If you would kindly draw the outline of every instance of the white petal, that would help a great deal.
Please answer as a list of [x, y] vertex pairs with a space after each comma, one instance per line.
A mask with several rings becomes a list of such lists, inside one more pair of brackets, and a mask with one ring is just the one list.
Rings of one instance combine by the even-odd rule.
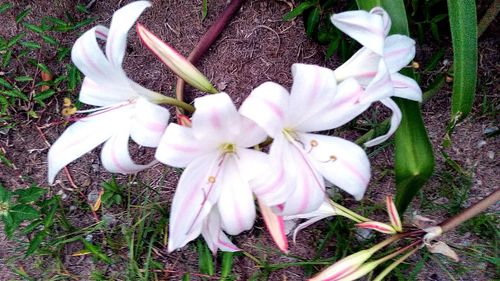
[[82, 73], [83, 73], [93, 81], [98, 84], [114, 85], [118, 87], [126, 87], [127, 83], [125, 73], [120, 67], [116, 67], [109, 62], [103, 53], [97, 42], [96, 35], [103, 27], [97, 26], [87, 31], [79, 38], [77, 40], [73, 46], [71, 56], [74, 63]]
[[347, 61], [336, 69], [334, 72], [337, 80], [342, 81], [351, 78], [355, 78], [360, 84], [364, 86], [368, 85], [370, 81], [374, 78], [378, 71], [379, 61], [383, 58], [378, 55], [369, 49], [364, 47], [359, 50]]
[[265, 82], [253, 90], [243, 103], [239, 110], [242, 115], [252, 120], [265, 130], [267, 134], [274, 138], [281, 133], [281, 131], [285, 125], [288, 108], [289, 96], [288, 91], [280, 85], [272, 82]]
[[300, 64], [292, 64], [293, 83], [290, 96], [289, 105], [289, 122], [293, 127], [310, 124], [314, 124], [316, 118], [322, 115], [321, 109], [325, 107], [325, 103], [334, 98], [337, 90], [337, 83], [334, 72], [332, 70], [314, 65]]
[[204, 223], [202, 231], [202, 234], [208, 246], [211, 250], [214, 256], [218, 249], [229, 252], [239, 251], [240, 249], [231, 242], [221, 229], [220, 214], [215, 206], [211, 211]]
[[393, 114], [391, 118], [391, 125], [389, 131], [384, 135], [373, 139], [365, 143], [364, 145], [368, 147], [376, 145], [381, 143], [385, 141], [391, 136], [392, 136], [397, 129], [401, 121], [402, 117], [402, 113], [397, 105], [392, 99], [388, 98], [381, 100], [381, 102], [392, 110]]
[[65, 166], [74, 160], [80, 157], [111, 137], [114, 132], [114, 124], [118, 121], [121, 114], [115, 110], [111, 110], [106, 112], [99, 112], [93, 115], [90, 115], [69, 126], [51, 147], [48, 154], [48, 179], [51, 184], [57, 173]]
[[[269, 155], [255, 150], [245, 149], [238, 150], [238, 166], [244, 179], [249, 182], [249, 186], [258, 199], [267, 205], [271, 206], [284, 203], [284, 202], [289, 195], [289, 190], [286, 189], [286, 184], [284, 184], [284, 178], [285, 174], [284, 169], [280, 168], [275, 168], [269, 164], [270, 160]], [[276, 177], [277, 172], [280, 174]]]
[[355, 79], [351, 78], [342, 82], [338, 86], [337, 93], [334, 97], [324, 101], [323, 107], [318, 113], [313, 122], [296, 127], [297, 130], [303, 132], [308, 132], [321, 131], [340, 127], [341, 126], [350, 121], [363, 112], [370, 106], [370, 103], [360, 102], [364, 94], [364, 90], [361, 86]]
[[131, 137], [135, 142], [143, 146], [150, 147], [157, 147], [164, 132], [167, 126], [170, 115], [168, 110], [158, 105], [152, 103], [143, 98], [139, 98], [136, 102], [134, 115], [132, 117], [131, 132], [130, 130]]
[[423, 101], [422, 100], [422, 91], [421, 89], [415, 80], [403, 75], [399, 73], [391, 74], [391, 79], [393, 84], [394, 90], [394, 94], [392, 95], [399, 97], [419, 102]]
[[170, 252], [185, 245], [200, 234], [204, 221], [218, 198], [220, 193], [220, 189], [218, 185], [221, 179], [220, 172], [224, 165], [217, 154], [213, 153], [196, 159], [187, 166], [180, 178], [172, 203], [170, 212], [168, 252]]
[[94, 82], [90, 77], [85, 77], [82, 84], [79, 96], [79, 100], [84, 103], [97, 106], [107, 106], [126, 101], [132, 97], [137, 95], [135, 91], [126, 83], [119, 82], [114, 84], [112, 80], [110, 83], [101, 81], [99, 82]]
[[251, 147], [259, 144], [266, 140], [267, 136], [267, 133], [253, 121], [241, 115], [241, 124], [240, 135], [239, 133], [235, 142], [238, 146], [245, 147]]
[[161, 139], [155, 154], [156, 159], [165, 164], [175, 167], [185, 167], [195, 159], [211, 152], [215, 151], [216, 147], [210, 147], [206, 145], [201, 141], [195, 138], [191, 128], [184, 127], [174, 123], [170, 123]]
[[216, 142], [220, 144], [226, 142], [233, 142], [240, 131], [241, 125], [241, 118], [234, 105], [230, 97], [225, 92], [216, 94], [204, 96], [200, 98], [196, 98], [194, 103], [196, 110], [192, 118], [192, 123], [193, 133], [195, 137], [206, 142]]
[[295, 189], [295, 176], [296, 166], [293, 159], [289, 142], [283, 136], [279, 136], [273, 140], [269, 154], [269, 165], [267, 166], [265, 171], [260, 173], [259, 176], [250, 181], [250, 185], [257, 198], [264, 204], [268, 206], [273, 206], [284, 203], [286, 199], [290, 196]]
[[375, 7], [369, 12], [372, 14], [380, 15], [382, 17], [384, 29], [384, 34], [387, 36], [389, 34], [391, 27], [392, 24], [390, 16], [388, 14], [383, 8], [379, 7]]
[[106, 55], [110, 62], [117, 67], [121, 67], [126, 49], [128, 31], [134, 24], [137, 19], [147, 7], [152, 5], [147, 1], [135, 1], [117, 10], [113, 15], [107, 40], [106, 49]]
[[289, 143], [288, 147], [282, 146], [289, 152], [283, 152], [284, 154], [288, 153], [288, 157], [283, 159], [291, 159], [286, 161], [291, 161], [288, 163], [282, 163], [286, 168], [287, 176], [295, 175], [294, 180], [295, 188], [284, 204], [284, 208], [281, 210], [280, 215], [286, 216], [304, 213], [311, 212], [317, 209], [325, 199], [325, 186], [323, 178], [319, 173], [313, 163], [312, 164], [308, 154], [299, 143], [294, 141], [293, 143]]
[[327, 180], [352, 195], [358, 200], [362, 198], [369, 182], [370, 176], [370, 164], [367, 156], [363, 149], [357, 145], [341, 138], [314, 134], [301, 134], [300, 138], [309, 153], [311, 159], [314, 159], [314, 163], [321, 174]]
[[236, 162], [235, 156], [229, 156], [225, 161], [224, 170], [223, 168], [221, 182], [218, 186], [221, 190], [217, 206], [222, 220], [222, 227], [228, 234], [235, 235], [241, 233], [241, 232], [252, 228], [255, 218], [255, 208], [253, 196], [247, 181], [243, 177]]
[[380, 60], [378, 71], [376, 75], [366, 88], [364, 95], [361, 99], [361, 102], [366, 103], [370, 103], [392, 96], [394, 93], [394, 89], [390, 74], [387, 68], [387, 66], [384, 60]]
[[349, 11], [332, 15], [331, 20], [334, 25], [343, 32], [374, 52], [381, 56], [383, 55], [384, 42], [385, 36], [385, 25], [383, 17], [381, 15], [370, 13], [360, 10]]
[[384, 58], [386, 62], [389, 72], [392, 73], [398, 72], [400, 70], [411, 62], [415, 55], [415, 41], [407, 36], [396, 34], [397, 35], [392, 35], [386, 38], [385, 42], [384, 53]]
[[117, 129], [111, 138], [105, 142], [101, 152], [101, 158], [102, 164], [106, 170], [110, 172], [115, 173], [129, 174], [136, 173], [149, 167], [154, 163], [147, 165], [141, 165], [135, 164], [131, 158], [129, 151], [129, 134], [130, 130], [128, 125], [116, 124], [122, 128]]

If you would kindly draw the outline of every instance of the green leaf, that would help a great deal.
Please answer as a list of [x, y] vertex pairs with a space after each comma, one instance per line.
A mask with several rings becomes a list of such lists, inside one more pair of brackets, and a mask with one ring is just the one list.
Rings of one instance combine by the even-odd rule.
[[288, 21], [292, 20], [298, 16], [302, 14], [308, 9], [314, 6], [314, 3], [307, 1], [305, 2], [303, 2], [296, 7], [291, 11], [283, 16], [283, 20]]
[[7, 67], [9, 64], [12, 57], [12, 49], [9, 49], [9, 50], [4, 53], [6, 54], [4, 54], [2, 59], [3, 59], [2, 63], [3, 67]]
[[26, 82], [31, 81], [34, 79], [28, 76], [19, 76], [15, 78], [15, 81], [20, 82]]
[[202, 16], [201, 20], [203, 21], [206, 18], [208, 10], [207, 0], [203, 0], [202, 3]]
[[47, 229], [51, 226], [52, 226], [55, 215], [58, 209], [58, 205], [56, 204], [54, 204], [50, 209], [50, 210], [47, 214], [43, 222], [44, 224], [44, 228]]
[[39, 68], [44, 72], [49, 73], [51, 73], [47, 66], [45, 64], [38, 62], [37, 61], [36, 66]]
[[37, 250], [38, 250], [41, 244], [47, 235], [47, 232], [43, 231], [41, 231], [36, 234], [31, 241], [30, 240], [29, 246], [25, 254], [25, 258], [26, 257], [32, 254]]
[[8, 239], [11, 239], [13, 235], [14, 232], [19, 225], [20, 223], [16, 221], [15, 220], [11, 213], [7, 213], [6, 215], [2, 216], [2, 220], [4, 224], [4, 231]]
[[68, 67], [68, 90], [72, 91], [75, 90], [80, 79], [80, 75], [78, 70], [74, 64], [70, 64]]
[[215, 272], [212, 256], [212, 255], [208, 247], [205, 242], [201, 239], [197, 239], [197, 249], [198, 253], [199, 265], [200, 273], [212, 276]]
[[111, 259], [103, 252], [100, 246], [92, 244], [92, 243], [84, 239], [80, 240], [82, 241], [85, 247], [93, 256], [102, 261], [108, 264], [112, 263], [111, 262]]
[[43, 107], [45, 105], [43, 101], [54, 95], [56, 93], [55, 90], [51, 89], [49, 89], [42, 92], [41, 92], [34, 97], [35, 101], [39, 102]]
[[95, 21], [95, 18], [88, 18], [84, 20], [77, 23], [73, 26], [72, 27], [73, 30], [78, 29], [80, 28], [88, 25]]
[[5, 12], [7, 10], [13, 7], [13, 4], [12, 4], [8, 2], [6, 3], [4, 3], [0, 4], [0, 14]]
[[223, 252], [222, 256], [221, 273], [221, 280], [225, 280], [230, 275], [232, 271], [233, 261], [233, 257], [234, 253], [232, 252]]
[[18, 195], [17, 202], [20, 203], [28, 203], [33, 202], [37, 200], [47, 192], [46, 189], [40, 188], [34, 185], [26, 189], [20, 189], [15, 192], [16, 195]]
[[8, 89], [13, 89], [12, 85], [8, 82], [2, 78], [0, 78], [0, 85]]
[[6, 96], [14, 97], [15, 98], [19, 98], [25, 101], [29, 101], [28, 97], [23, 93], [20, 90], [16, 89], [12, 89], [14, 90], [10, 90], [0, 91], [0, 94], [2, 94]]
[[7, 44], [6, 47], [9, 48], [13, 47], [19, 40], [25, 36], [25, 33], [20, 33], [10, 39]]
[[28, 205], [20, 204], [13, 206], [10, 210], [10, 212], [13, 216], [15, 221], [19, 221], [30, 220], [35, 219], [39, 217], [39, 214], [37, 210], [32, 207]]
[[[434, 157], [431, 144], [428, 137], [422, 118], [418, 102], [398, 98], [394, 98], [402, 113], [402, 119], [398, 129], [395, 134], [395, 165], [396, 187], [396, 205], [400, 214], [403, 214], [412, 199], [432, 174], [434, 169]], [[391, 17], [392, 21], [391, 33], [409, 35], [405, 6], [403, 0], [357, 0], [358, 7], [368, 10], [376, 6], [380, 6], [384, 8]], [[412, 72], [403, 72], [403, 74], [412, 77]]]
[[70, 53], [71, 49], [67, 47], [62, 47], [58, 49], [57, 56], [58, 61], [61, 61]]
[[474, 0], [461, 0], [463, 1], [448, 0], [448, 9], [454, 56], [453, 79], [452, 110], [452, 118], [457, 117], [462, 120], [471, 112], [476, 90], [477, 76], [477, 62], [478, 58], [477, 35], [477, 28], [476, 5]]
[[18, 25], [31, 11], [31, 8], [26, 8], [28, 9], [23, 10], [16, 18], [15, 20]]
[[10, 191], [6, 189], [0, 184], [0, 202], [9, 202], [11, 197], [13, 193]]
[[59, 45], [59, 43], [54, 37], [44, 34], [40, 34], [40, 35], [44, 41], [48, 43], [49, 44], [57, 46]]
[[22, 233], [23, 235], [27, 235], [33, 232], [36, 228], [42, 224], [42, 221], [40, 220], [35, 220], [23, 229]]
[[39, 34], [44, 32], [42, 28], [36, 25], [25, 22], [22, 24], [28, 29], [34, 32]]
[[308, 16], [307, 18], [306, 27], [306, 33], [309, 38], [312, 38], [313, 35], [318, 26], [320, 18], [320, 13], [321, 11], [319, 7], [315, 7]]
[[31, 41], [23, 41], [25, 42], [20, 42], [21, 45], [28, 48], [33, 49], [40, 49], [41, 47], [38, 43]]

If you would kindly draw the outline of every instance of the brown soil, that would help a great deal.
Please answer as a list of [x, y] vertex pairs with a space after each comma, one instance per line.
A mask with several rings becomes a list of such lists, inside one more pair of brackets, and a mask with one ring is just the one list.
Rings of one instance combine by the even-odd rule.
[[[271, 80], [289, 87], [291, 83], [290, 67], [294, 62], [312, 63], [334, 68], [340, 64], [336, 59], [324, 61], [325, 48], [307, 39], [300, 19], [285, 23], [281, 17], [290, 10], [289, 1], [248, 0], [207, 54], [197, 65], [218, 88], [228, 93], [238, 105], [256, 85]], [[482, 100], [484, 96], [498, 108], [498, 32], [490, 29], [480, 41], [480, 77], [476, 105], [470, 117], [458, 125], [453, 136], [453, 144], [449, 149], [441, 146], [450, 114], [450, 85], [446, 87], [422, 107], [424, 118], [437, 158], [436, 174], [447, 170], [441, 153], [442, 149], [466, 171], [472, 173], [473, 179], [466, 206], [482, 198], [499, 187], [498, 175], [500, 171], [498, 163], [499, 137], [485, 138], [485, 129], [498, 126], [498, 116], [481, 112]], [[40, 118], [30, 118], [21, 110], [14, 115], [19, 125], [6, 132], [0, 132], [0, 146], [16, 168], [0, 165], [0, 183], [11, 189], [23, 188], [34, 183], [48, 188], [50, 194], [65, 193], [69, 205], [81, 195], [72, 190], [67, 178], [61, 171], [54, 186], [48, 186], [46, 179], [46, 155], [48, 148], [64, 130], [60, 110], [64, 93], [51, 99], [46, 108], [35, 107]], [[208, 17], [201, 22], [201, 1], [172, 0], [168, 1], [153, 1], [153, 8], [147, 10], [139, 21], [186, 56], [200, 37], [226, 5], [226, 1], [208, 1]], [[174, 76], [141, 45], [134, 31], [132, 31], [125, 67], [131, 78], [150, 89], [172, 96], [175, 82]], [[48, 5], [39, 1], [16, 1], [15, 7], [2, 16], [0, 35], [8, 38], [18, 33], [21, 26], [15, 24], [15, 16], [28, 5], [34, 10], [26, 20], [37, 24], [43, 16], [64, 17], [65, 11], [74, 11], [75, 1], [60, 0]], [[100, 166], [99, 148], [68, 166], [75, 183], [85, 195], [99, 190], [101, 182], [112, 177]], [[394, 180], [392, 174], [384, 175], [383, 171], [392, 168], [393, 148], [389, 147], [372, 158], [374, 176], [365, 200], [368, 204], [381, 203], [385, 195], [394, 192]], [[233, 239], [241, 248], [258, 257], [269, 255], [269, 262], [292, 262], [294, 258], [283, 256], [269, 249], [273, 247], [269, 237], [264, 230], [262, 221], [258, 220], [254, 229]], [[151, 189], [160, 193], [162, 207], [167, 207], [172, 197], [178, 173], [159, 165], [138, 175], [136, 180], [149, 183]], [[178, 272], [199, 272], [195, 247], [191, 246], [181, 251], [156, 257], [168, 269]], [[67, 255], [77, 251], [79, 247], [68, 245], [61, 263], [65, 269], [79, 280], [88, 280], [90, 271], [96, 266], [90, 257], [71, 257]], [[313, 256], [315, 249], [314, 241], [321, 237], [322, 222], [300, 234], [298, 245], [291, 245], [291, 255], [305, 258]], [[15, 278], [7, 265], [9, 258], [20, 251], [19, 244], [6, 240], [0, 225], [0, 280], [10, 280]], [[96, 23], [108, 25], [113, 12], [128, 2], [122, 0], [98, 1], [90, 8], [91, 16], [97, 18]], [[459, 280], [489, 280], [496, 277], [494, 268], [484, 268], [484, 264], [468, 264], [468, 268]], [[240, 254], [234, 260], [234, 272], [239, 280], [248, 280], [258, 269], [250, 259]], [[491, 244], [475, 234], [467, 232], [449, 234], [447, 242], [459, 248], [474, 244]], [[431, 258], [418, 280], [451, 280]], [[305, 277], [302, 268], [290, 267], [272, 273], [269, 280], [300, 280]], [[424, 188], [424, 196], [436, 200], [446, 200], [438, 190], [447, 186], [435, 175]], [[39, 268], [51, 263], [51, 258], [32, 258], [27, 262], [15, 261], [15, 267], [23, 266], [34, 275], [44, 271]], [[82, 211], [69, 213], [70, 221], [81, 228], [94, 223], [90, 213]], [[40, 53], [40, 60], [46, 62], [56, 75], [61, 75], [64, 70], [53, 58], [54, 50], [49, 49]], [[436, 47], [435, 45], [419, 46], [417, 61], [427, 59]], [[73, 42], [78, 34], [53, 34], [63, 42]], [[151, 158], [151, 151], [141, 149], [134, 157], [141, 161]], [[448, 217], [446, 213], [421, 213], [438, 221]], [[2, 72], [22, 72], [22, 66], [14, 64]], [[187, 93], [188, 102], [201, 94], [188, 88]], [[419, 212], [420, 202], [418, 198], [411, 210]], [[118, 175], [117, 180], [123, 184], [130, 178]], [[67, 93], [76, 101], [78, 92]], [[360, 206], [348, 200], [347, 205]], [[167, 253], [159, 244], [160, 253]], [[443, 263], [448, 264], [444, 258], [438, 257]], [[410, 262], [417, 263], [417, 257]], [[336, 244], [332, 240], [330, 248]], [[119, 265], [113, 270], [121, 270]], [[42, 280], [48, 277], [38, 276]]]

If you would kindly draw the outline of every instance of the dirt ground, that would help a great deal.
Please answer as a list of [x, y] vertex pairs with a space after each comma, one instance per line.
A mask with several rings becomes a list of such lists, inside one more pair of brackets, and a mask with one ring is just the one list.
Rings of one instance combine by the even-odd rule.
[[[325, 48], [307, 39], [300, 17], [292, 22], [284, 22], [281, 17], [291, 9], [289, 0], [248, 0], [208, 52], [197, 65], [218, 88], [228, 93], [238, 105], [255, 86], [263, 82], [272, 80], [287, 87], [291, 86], [290, 66], [296, 62], [317, 64], [333, 68], [341, 63], [335, 58], [325, 61]], [[423, 196], [417, 198], [410, 210], [440, 221], [448, 216], [446, 212], [428, 213], [419, 209], [424, 198], [445, 204], [447, 200], [439, 190], [448, 187], [438, 175], [448, 168], [440, 151], [444, 151], [473, 177], [466, 206], [481, 199], [499, 187], [500, 166], [498, 162], [499, 137], [486, 138], [486, 132], [499, 127], [499, 118], [493, 114], [483, 114], [482, 109], [484, 97], [499, 110], [499, 90], [498, 79], [499, 63], [499, 36], [497, 28], [488, 30], [479, 42], [480, 50], [478, 93], [473, 114], [455, 128], [451, 147], [445, 149], [442, 144], [449, 118], [451, 86], [447, 85], [437, 94], [422, 106], [424, 120], [436, 154], [436, 173], [423, 189]], [[11, 168], [0, 164], [0, 183], [12, 189], [22, 188], [34, 183], [48, 188], [51, 194], [63, 193], [70, 198], [80, 196], [70, 190], [68, 179], [61, 172], [53, 186], [49, 186], [46, 179], [46, 155], [49, 147], [63, 131], [64, 127], [59, 125], [62, 100], [66, 95], [62, 94], [51, 99], [46, 108], [37, 108], [39, 118], [33, 119], [20, 110], [16, 115], [19, 125], [7, 132], [0, 132], [0, 145], [16, 168]], [[166, 1], [152, 1], [154, 7], [147, 10], [138, 21], [187, 56], [204, 32], [226, 5], [224, 0], [208, 1], [208, 17], [201, 21], [201, 1], [170, 0]], [[174, 76], [141, 45], [133, 30], [129, 38], [130, 43], [124, 67], [131, 78], [148, 88], [172, 96], [175, 83]], [[47, 5], [42, 1], [15, 1], [15, 7], [1, 17], [0, 35], [8, 38], [17, 33], [20, 26], [15, 24], [15, 16], [29, 5], [33, 10], [26, 20], [38, 23], [42, 16], [64, 17], [65, 11], [74, 11], [75, 1], [59, 0]], [[98, 191], [103, 181], [112, 178], [100, 165], [98, 149], [68, 165], [74, 181], [84, 194]], [[393, 175], [382, 173], [393, 166], [393, 148], [390, 146], [371, 158], [374, 174], [364, 204], [381, 203], [385, 195], [393, 193], [395, 187]], [[169, 206], [178, 174], [158, 165], [136, 177], [151, 184], [151, 188], [160, 193], [163, 206]], [[258, 220], [254, 229], [232, 239], [243, 249], [258, 256], [261, 247], [273, 247], [270, 239], [264, 230], [262, 221]], [[181, 272], [198, 272], [198, 264], [195, 246], [158, 259], [168, 268]], [[16, 280], [7, 263], [10, 257], [21, 250], [17, 244], [6, 239], [0, 226], [0, 280]], [[308, 258], [315, 250], [313, 242], [320, 234], [323, 226], [320, 222], [315, 229], [304, 230], [296, 245], [291, 245], [291, 255]], [[97, 23], [108, 26], [112, 13], [128, 1], [119, 0], [97, 1], [89, 9]], [[459, 276], [459, 280], [491, 280], [500, 277], [494, 275], [499, 270], [485, 264], [474, 264], [464, 259], [468, 269]], [[81, 280], [88, 280], [92, 261], [90, 257], [68, 257], [63, 259], [63, 267]], [[455, 232], [447, 236], [447, 242], [460, 248], [475, 244], [490, 245], [493, 241], [486, 241], [472, 232]], [[239, 280], [247, 280], [256, 270], [253, 261], [239, 255], [234, 262], [234, 272]], [[452, 280], [431, 260], [418, 276], [418, 280]], [[269, 280], [303, 280], [305, 275], [298, 266], [272, 272]], [[417, 61], [425, 63], [437, 46], [431, 43], [417, 46]], [[41, 53], [41, 61], [46, 61], [49, 68], [57, 74], [65, 70], [53, 59], [53, 50]], [[83, 227], [92, 223], [92, 215], [79, 213], [70, 215], [71, 222]], [[134, 158], [143, 161], [152, 158], [151, 150], [140, 149]], [[272, 262], [290, 262], [293, 258], [271, 253]], [[63, 42], [74, 42], [77, 33], [56, 35]], [[14, 64], [2, 72], [18, 72], [22, 66]], [[187, 101], [201, 94], [188, 88]], [[342, 132], [346, 138], [354, 139], [356, 133]], [[449, 63], [453, 57], [448, 49], [445, 59]], [[127, 177], [117, 176], [118, 182], [127, 182]], [[360, 204], [347, 199], [346, 204], [354, 206]], [[498, 204], [491, 209], [498, 214], [500, 208]], [[76, 101], [78, 91], [69, 94]], [[32, 258], [27, 263], [40, 262]], [[418, 256], [410, 261], [417, 264]], [[429, 77], [433, 74], [426, 73], [423, 77]], [[440, 66], [447, 67], [443, 60]]]

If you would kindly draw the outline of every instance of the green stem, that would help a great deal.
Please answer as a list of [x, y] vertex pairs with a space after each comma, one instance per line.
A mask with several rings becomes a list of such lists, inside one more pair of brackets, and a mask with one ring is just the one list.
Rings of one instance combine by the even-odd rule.
[[339, 215], [350, 219], [358, 223], [360, 222], [364, 222], [371, 221], [371, 220], [364, 217], [358, 214], [339, 204], [331, 200], [330, 201], [330, 202], [335, 209], [337, 215]]
[[191, 113], [195, 111], [195, 108], [191, 105], [180, 100], [173, 98], [165, 96], [164, 96], [160, 99], [159, 99], [155, 101], [159, 104], [165, 104], [172, 105], [178, 108], [180, 108], [187, 111]]

